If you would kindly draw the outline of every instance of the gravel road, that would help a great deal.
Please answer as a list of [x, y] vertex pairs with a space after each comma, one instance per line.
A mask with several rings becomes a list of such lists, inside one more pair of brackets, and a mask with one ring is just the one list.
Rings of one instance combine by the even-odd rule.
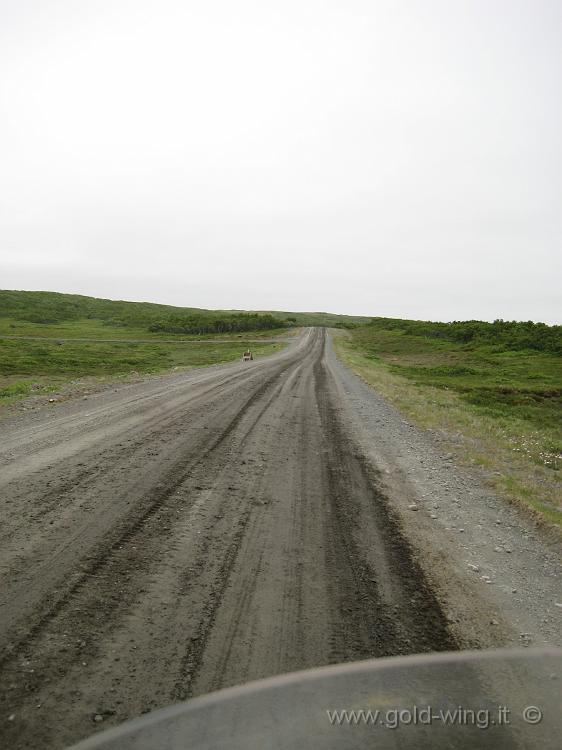
[[327, 333], [309, 328], [280, 354], [249, 363], [240, 362], [155, 378], [8, 417], [0, 423], [1, 550], [0, 554], [1, 746], [13, 748], [58, 748], [141, 713], [209, 691], [280, 672], [376, 656], [519, 643], [560, 643], [561, 594], [557, 546], [515, 510], [491, 495], [478, 479], [445, 455], [437, 437], [417, 430], [335, 359]]

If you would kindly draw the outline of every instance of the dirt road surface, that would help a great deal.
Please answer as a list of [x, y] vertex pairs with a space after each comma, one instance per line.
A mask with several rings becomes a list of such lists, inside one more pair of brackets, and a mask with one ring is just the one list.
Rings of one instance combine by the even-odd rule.
[[[309, 328], [280, 354], [250, 363], [240, 362], [156, 378], [4, 419], [0, 424], [0, 494], [2, 502], [0, 540], [0, 746], [12, 748], [58, 748], [144, 712], [227, 686], [282, 672], [376, 656], [516, 643], [524, 626], [526, 642], [559, 643], [560, 568], [556, 550], [530, 523], [474, 485], [467, 474], [447, 464], [434, 443], [417, 431], [335, 360], [326, 332]], [[495, 534], [514, 547], [514, 555], [494, 552]], [[461, 545], [459, 520], [467, 527]]]

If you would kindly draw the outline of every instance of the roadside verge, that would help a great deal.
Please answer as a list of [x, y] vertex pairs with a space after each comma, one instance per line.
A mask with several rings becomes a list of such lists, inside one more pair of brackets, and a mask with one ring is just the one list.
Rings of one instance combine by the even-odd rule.
[[454, 391], [413, 382], [397, 373], [389, 362], [365, 350], [348, 331], [333, 329], [331, 333], [335, 352], [340, 360], [417, 426], [439, 434], [445, 449], [452, 452], [461, 464], [478, 467], [486, 484], [499, 495], [523, 510], [543, 526], [559, 534], [562, 528], [562, 509], [560, 505], [560, 472], [545, 463], [541, 465], [529, 444], [535, 437], [531, 434], [520, 434], [517, 423], [502, 421], [471, 408]]

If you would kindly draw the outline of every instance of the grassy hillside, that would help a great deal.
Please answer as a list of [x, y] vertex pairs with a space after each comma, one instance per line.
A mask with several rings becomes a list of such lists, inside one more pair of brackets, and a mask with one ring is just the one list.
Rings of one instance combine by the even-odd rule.
[[473, 461], [488, 469], [497, 487], [550, 520], [560, 524], [562, 520], [560, 482], [562, 463], [562, 326], [498, 321], [491, 323], [476, 321], [449, 324], [376, 318], [370, 324], [353, 330], [346, 338], [340, 337], [336, 345], [342, 357], [366, 380], [420, 425], [445, 431], [460, 441], [462, 450]]
[[[149, 303], [116, 301], [83, 296], [50, 292], [37, 292], [0, 290], [0, 317], [14, 319], [39, 324], [55, 324], [71, 320], [86, 319], [94, 319], [110, 322], [119, 321], [128, 325], [147, 325], [158, 317], [173, 313], [177, 308], [170, 306]], [[200, 312], [193, 308], [185, 308], [186, 312]]]
[[89, 336], [103, 338], [139, 338], [161, 333], [195, 336], [206, 334], [220, 334], [238, 331], [255, 331], [285, 328], [292, 323], [269, 314], [243, 313], [233, 313], [177, 307], [148, 303], [117, 301], [48, 292], [0, 291], [0, 335]]
[[228, 310], [210, 310], [137, 302], [117, 301], [50, 292], [0, 291], [0, 335], [35, 335], [61, 337], [130, 338], [151, 338], [165, 334], [176, 336], [198, 336], [206, 334], [219, 334], [238, 331], [260, 331], [307, 325], [323, 325], [335, 327], [347, 327], [367, 322], [368, 318], [358, 318], [327, 313], [255, 312]]

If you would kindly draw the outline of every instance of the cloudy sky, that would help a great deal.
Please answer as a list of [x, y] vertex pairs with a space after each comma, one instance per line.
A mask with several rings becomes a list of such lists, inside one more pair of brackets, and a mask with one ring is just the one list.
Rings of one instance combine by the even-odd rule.
[[0, 0], [0, 288], [40, 289], [213, 308], [310, 310], [429, 319], [496, 318], [562, 321], [560, 298], [562, 219], [562, 2], [556, 0], [200, 0]]

